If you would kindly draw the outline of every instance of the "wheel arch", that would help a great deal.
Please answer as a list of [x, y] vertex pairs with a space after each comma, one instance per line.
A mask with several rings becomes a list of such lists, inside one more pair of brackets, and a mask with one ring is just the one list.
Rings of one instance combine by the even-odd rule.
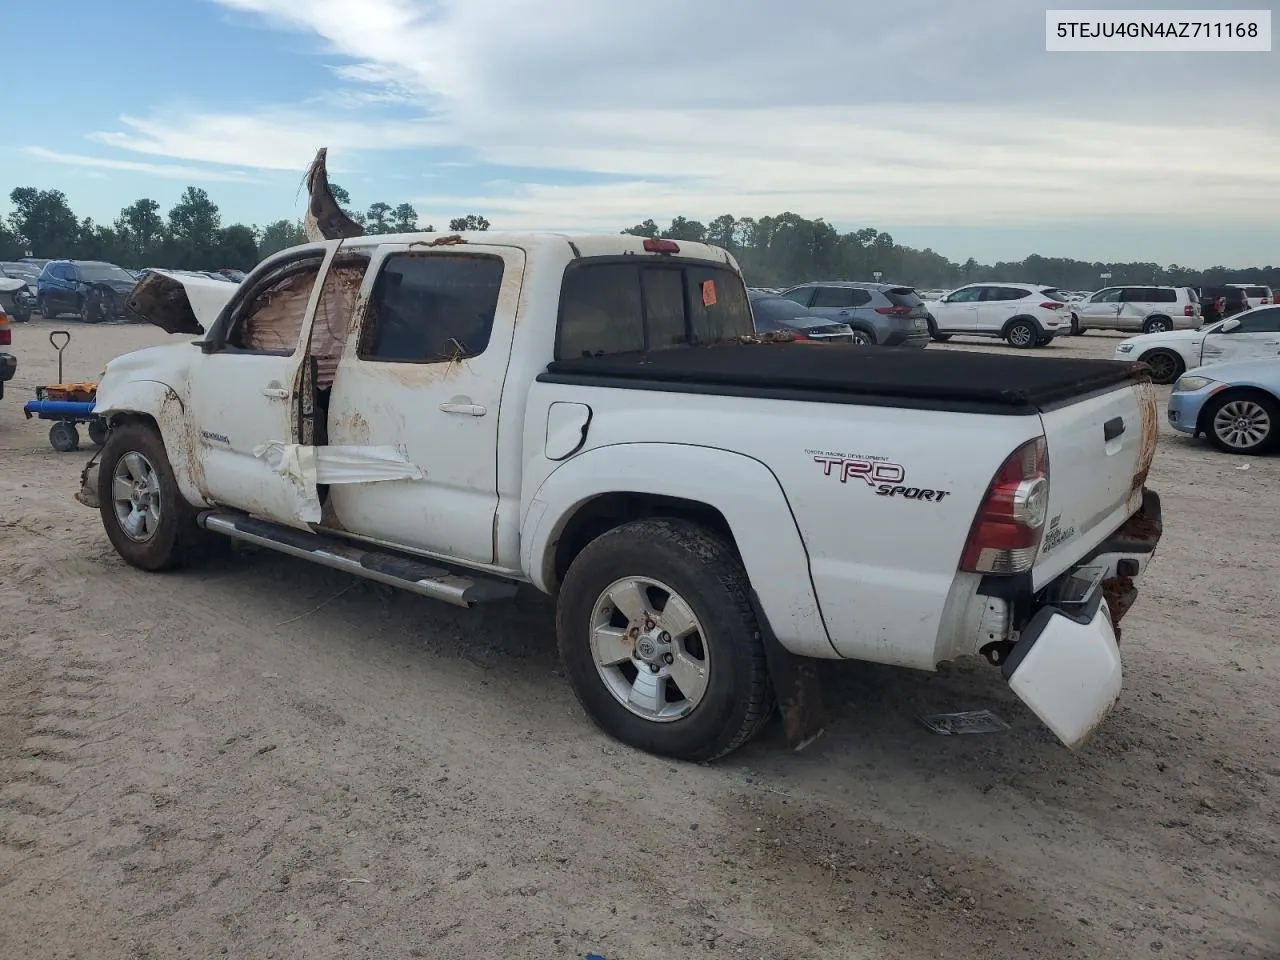
[[93, 411], [112, 427], [127, 422], [143, 422], [154, 428], [160, 436], [181, 494], [192, 505], [211, 506], [203, 495], [203, 470], [198, 451], [193, 448], [187, 427], [185, 406], [176, 391], [162, 381], [138, 380], [122, 384], [113, 389], [108, 398], [98, 400]]
[[1280, 406], [1280, 395], [1266, 388], [1251, 384], [1229, 385], [1214, 393], [1203, 403], [1197, 416], [1196, 433], [1208, 435], [1207, 422], [1207, 417], [1210, 407], [1219, 402], [1225, 402], [1231, 399], [1248, 396], [1256, 396], [1264, 399], [1275, 405]]
[[522, 524], [522, 566], [532, 582], [546, 593], [556, 593], [564, 571], [581, 549], [595, 537], [630, 520], [662, 516], [693, 520], [724, 536], [738, 554], [776, 636], [785, 648], [798, 655], [831, 659], [839, 657], [829, 639], [810, 574], [808, 555], [790, 506], [778, 480], [765, 464], [744, 455], [709, 447], [664, 443], [625, 443], [596, 448], [572, 458], [547, 477], [527, 504]]

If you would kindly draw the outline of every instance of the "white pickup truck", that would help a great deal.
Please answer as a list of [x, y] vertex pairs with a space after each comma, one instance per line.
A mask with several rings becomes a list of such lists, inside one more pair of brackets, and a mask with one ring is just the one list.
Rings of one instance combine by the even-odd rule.
[[463, 606], [511, 597], [522, 582], [556, 597], [558, 643], [568, 677], [588, 714], [608, 733], [645, 751], [707, 761], [743, 745], [781, 703], [788, 734], [799, 744], [821, 727], [818, 661], [853, 659], [931, 670], [942, 662], [980, 653], [1000, 668], [1014, 691], [1069, 748], [1082, 744], [1119, 697], [1118, 626], [1161, 534], [1159, 498], [1144, 486], [1156, 445], [1156, 411], [1143, 364], [755, 341], [747, 293], [733, 257], [714, 246], [633, 237], [476, 234], [360, 237], [309, 244], [270, 257], [238, 287], [157, 273], [138, 286], [130, 307], [168, 331], [202, 336], [117, 357], [102, 376], [96, 409], [112, 426], [104, 450], [86, 470], [82, 498], [97, 506], [111, 542], [128, 563], [155, 572], [193, 561], [202, 545], [227, 536]]

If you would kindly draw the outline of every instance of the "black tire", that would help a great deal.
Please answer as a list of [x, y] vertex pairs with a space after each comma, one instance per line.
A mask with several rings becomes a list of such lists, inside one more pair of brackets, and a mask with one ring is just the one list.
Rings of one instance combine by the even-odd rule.
[[1034, 323], [1028, 320], [1019, 320], [1009, 324], [1005, 331], [1005, 338], [1010, 345], [1020, 349], [1030, 349], [1038, 346], [1042, 335]]
[[105, 420], [98, 418], [89, 422], [88, 429], [88, 434], [92, 443], [100, 447], [104, 446], [109, 434], [109, 426]]
[[[113, 546], [126, 562], [143, 570], [158, 572], [186, 565], [199, 557], [209, 537], [196, 523], [196, 512], [180, 493], [161, 438], [155, 428], [145, 423], [127, 422], [111, 430], [99, 461], [98, 490], [99, 508], [105, 530]], [[144, 540], [137, 540], [125, 531], [117, 514], [113, 493], [113, 476], [117, 466], [124, 457], [132, 453], [141, 454], [153, 471], [159, 487], [158, 522], [154, 531]]]
[[1172, 321], [1167, 317], [1158, 316], [1154, 317], [1149, 317], [1144, 323], [1142, 329], [1142, 333], [1146, 334], [1171, 331], [1173, 327]]
[[1070, 324], [1070, 335], [1075, 336], [1081, 336], [1086, 332], [1086, 328], [1081, 327], [1078, 316], [1072, 313]]
[[75, 424], [67, 421], [58, 421], [53, 424], [49, 431], [49, 441], [54, 450], [58, 452], [73, 452], [79, 448], [79, 435]]
[[81, 322], [87, 324], [96, 323], [101, 319], [100, 314], [100, 309], [96, 309], [88, 296], [81, 296], [78, 313]]
[[1054, 341], [1054, 336], [1050, 335], [1042, 336], [1038, 341], [1037, 345], [1042, 347], [1050, 345]]
[[872, 345], [876, 345], [877, 341], [874, 333], [854, 327], [856, 328], [851, 328], [851, 342], [855, 344], [867, 346]]
[[1174, 383], [1185, 371], [1185, 363], [1180, 355], [1171, 350], [1159, 348], [1147, 352], [1137, 359], [1148, 365], [1153, 383], [1165, 385]]
[[[745, 571], [730, 545], [703, 527], [682, 520], [648, 519], [628, 523], [605, 533], [587, 545], [571, 564], [562, 584], [557, 603], [557, 635], [562, 664], [585, 711], [607, 734], [629, 745], [651, 753], [694, 762], [707, 762], [728, 754], [750, 740], [771, 716], [775, 705], [760, 631], [749, 598], [750, 585]], [[646, 719], [626, 707], [607, 684], [592, 649], [592, 616], [597, 604], [605, 598], [610, 586], [630, 577], [648, 578], [667, 585], [684, 600], [695, 617], [708, 666], [705, 692], [687, 715], [664, 721]]]
[[928, 316], [928, 326], [930, 337], [937, 342], [946, 342], [950, 340], [953, 335], [949, 334], [939, 333], [935, 320], [932, 316]]
[[43, 318], [48, 320], [55, 319], [58, 314], [49, 306], [47, 298], [39, 299], [38, 306]]
[[[1200, 428], [1216, 448], [1226, 453], [1245, 455], [1260, 455], [1268, 453], [1280, 447], [1280, 405], [1274, 397], [1257, 390], [1232, 390], [1215, 396], [1204, 406], [1199, 423]], [[1225, 439], [1219, 431], [1220, 427], [1215, 422], [1220, 412], [1231, 409], [1234, 404], [1242, 415], [1260, 412], [1267, 422], [1265, 428], [1260, 426], [1261, 438], [1243, 445]]]

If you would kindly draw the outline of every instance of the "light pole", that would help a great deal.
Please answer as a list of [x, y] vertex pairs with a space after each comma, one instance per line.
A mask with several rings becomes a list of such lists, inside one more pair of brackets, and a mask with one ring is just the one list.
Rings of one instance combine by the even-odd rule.
[[873, 277], [876, 282], [880, 282], [883, 275], [882, 271], [873, 271]]

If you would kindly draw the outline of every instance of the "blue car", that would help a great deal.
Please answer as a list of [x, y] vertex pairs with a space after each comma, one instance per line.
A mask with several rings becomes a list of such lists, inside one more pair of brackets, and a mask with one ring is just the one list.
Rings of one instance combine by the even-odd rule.
[[1270, 452], [1280, 446], [1280, 356], [1216, 364], [1191, 370], [1176, 380], [1168, 405], [1168, 422], [1174, 429], [1194, 437], [1202, 433], [1220, 450], [1230, 453], [1254, 455]]

